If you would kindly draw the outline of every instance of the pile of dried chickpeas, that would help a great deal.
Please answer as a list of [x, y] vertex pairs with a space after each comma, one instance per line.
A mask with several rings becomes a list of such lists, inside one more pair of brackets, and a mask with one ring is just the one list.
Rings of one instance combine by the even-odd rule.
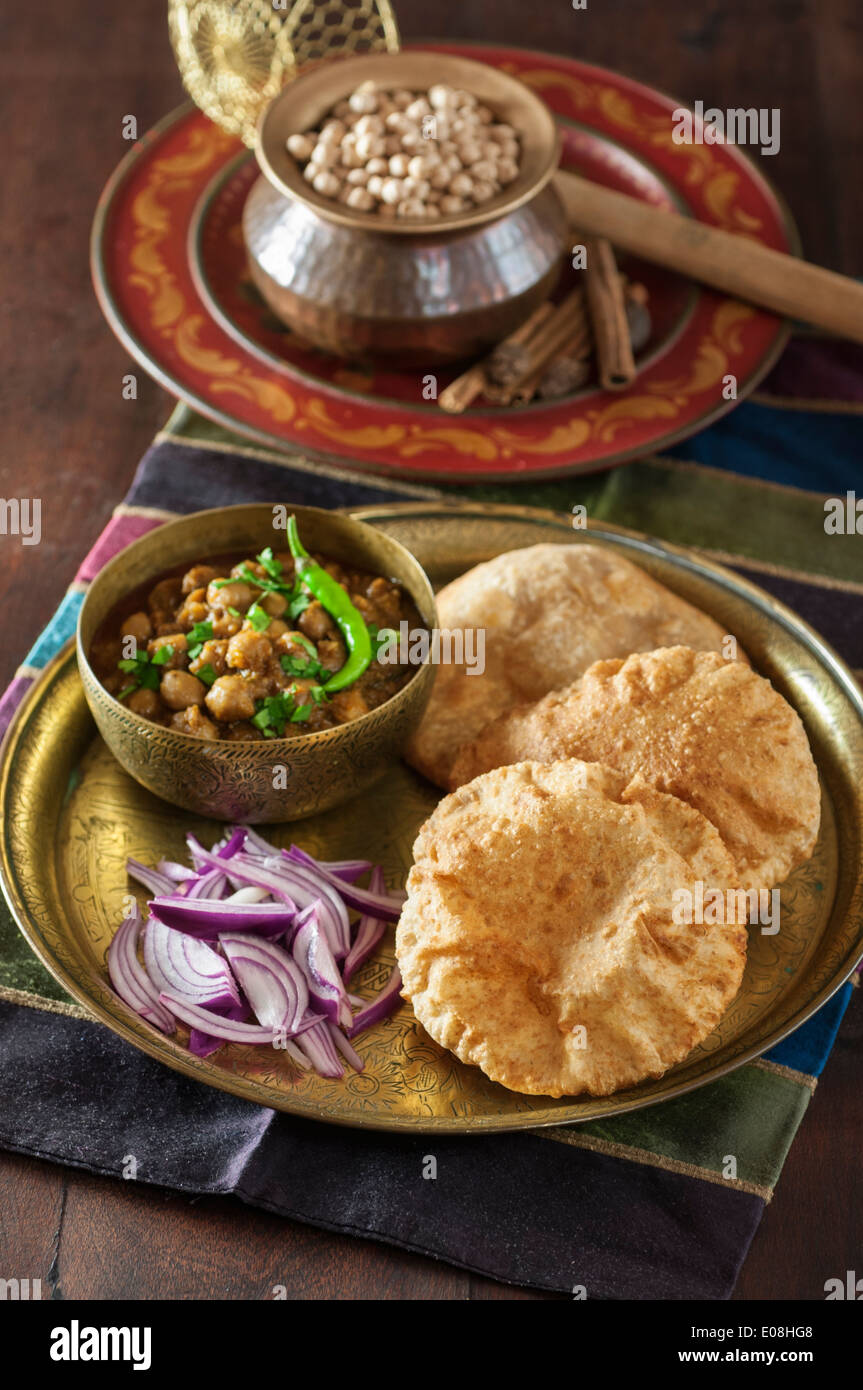
[[492, 199], [518, 176], [521, 150], [518, 132], [510, 125], [497, 122], [494, 113], [470, 93], [437, 83], [424, 94], [405, 90], [382, 90], [374, 81], [366, 81], [334, 108], [319, 129], [289, 136], [286, 148], [302, 167], [303, 174], [318, 194], [360, 211], [377, 213], [380, 217], [430, 219], [461, 214]]

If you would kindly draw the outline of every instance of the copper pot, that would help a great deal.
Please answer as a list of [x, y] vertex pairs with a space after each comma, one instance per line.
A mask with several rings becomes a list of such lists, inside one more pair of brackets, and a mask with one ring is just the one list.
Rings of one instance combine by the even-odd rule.
[[326, 64], [288, 85], [261, 115], [256, 152], [263, 174], [247, 198], [243, 223], [252, 277], [273, 312], [303, 338], [342, 357], [397, 357], [401, 364], [432, 363], [477, 355], [514, 330], [550, 294], [559, 273], [568, 226], [562, 204], [549, 182], [558, 164], [558, 134], [546, 105], [514, 78], [489, 66], [449, 55], [434, 55], [434, 79], [471, 91], [521, 134], [522, 152], [520, 176], [496, 199], [457, 217], [389, 223], [321, 197], [307, 183], [284, 145], [289, 134], [313, 127], [341, 99], [367, 78], [389, 87], [424, 89], [429, 83], [429, 55], [406, 53], [372, 56]]

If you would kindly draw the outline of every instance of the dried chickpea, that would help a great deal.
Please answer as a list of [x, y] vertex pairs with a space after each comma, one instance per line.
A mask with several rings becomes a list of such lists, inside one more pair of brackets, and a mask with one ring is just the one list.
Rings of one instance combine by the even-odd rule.
[[480, 159], [472, 164], [469, 172], [475, 180], [491, 182], [495, 182], [497, 178], [497, 162], [490, 159]]
[[286, 145], [289, 153], [296, 159], [302, 161], [307, 161], [311, 156], [314, 146], [314, 142], [308, 135], [300, 134], [289, 135]]
[[482, 203], [487, 201], [494, 197], [497, 191], [496, 185], [489, 181], [479, 180], [475, 180], [473, 184], [471, 196], [476, 203]]
[[403, 190], [402, 183], [399, 179], [391, 177], [384, 181], [382, 186], [380, 195], [384, 203], [391, 205], [395, 205], [402, 201], [403, 197]]
[[428, 99], [432, 107], [439, 109], [451, 109], [457, 105], [457, 95], [454, 89], [443, 84], [437, 84], [429, 90]]
[[332, 173], [328, 171], [322, 171], [313, 180], [312, 185], [315, 191], [324, 196], [332, 198], [336, 198], [340, 194], [342, 186], [341, 181]]
[[395, 177], [402, 178], [408, 174], [410, 161], [407, 155], [401, 153], [390, 157], [388, 164], [389, 173]]
[[463, 198], [468, 197], [472, 194], [473, 188], [473, 181], [468, 173], [462, 172], [458, 172], [451, 178], [449, 187], [452, 194]]
[[425, 116], [432, 115], [432, 107], [425, 98], [421, 97], [414, 100], [406, 109], [405, 114], [414, 124], [419, 124]]
[[[369, 135], [382, 135], [385, 128], [384, 121], [380, 115], [367, 115], [360, 118], [356, 123], [354, 129], [358, 137]], [[343, 129], [342, 134], [345, 133]]]
[[338, 162], [340, 151], [339, 147], [335, 144], [319, 142], [315, 147], [310, 158], [312, 163], [316, 164], [322, 168], [328, 168], [334, 165]]
[[425, 203], [431, 190], [431, 186], [429, 180], [406, 178], [403, 183], [403, 189], [408, 198]]
[[348, 99], [349, 106], [352, 111], [361, 115], [374, 113], [378, 106], [378, 98], [372, 91], [363, 91], [358, 89]]
[[520, 140], [514, 128], [500, 119], [473, 94], [442, 83], [433, 84], [425, 91], [383, 90], [373, 81], [366, 81], [332, 109], [318, 129], [291, 136], [286, 143], [302, 167], [302, 173], [318, 193], [365, 212], [375, 209], [383, 219], [452, 216], [488, 201], [519, 174], [521, 155]]
[[357, 156], [365, 163], [370, 159], [382, 157], [385, 147], [385, 141], [381, 136], [372, 134], [358, 136], [355, 147]]
[[349, 190], [345, 200], [347, 205], [353, 208], [364, 211], [369, 211], [373, 209], [375, 205], [375, 198], [366, 187], [358, 186]]

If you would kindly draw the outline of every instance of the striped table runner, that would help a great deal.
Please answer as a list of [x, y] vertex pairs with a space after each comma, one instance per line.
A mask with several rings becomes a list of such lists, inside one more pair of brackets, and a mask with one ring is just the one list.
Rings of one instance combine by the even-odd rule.
[[[406, 1137], [336, 1130], [265, 1110], [172, 1073], [88, 1019], [30, 953], [0, 905], [0, 1146], [105, 1173], [120, 1174], [126, 1153], [139, 1157], [138, 1179], [190, 1192], [227, 1192], [299, 1220], [399, 1244], [511, 1282], [605, 1298], [727, 1298], [830, 1051], [853, 988], [849, 983], [810, 1021], [766, 1056], [691, 1094], [636, 1113], [580, 1126], [476, 1139]], [[863, 353], [813, 340], [793, 343], [760, 396], [679, 450], [683, 457], [649, 458], [606, 475], [513, 488], [490, 486], [465, 490], [472, 497], [569, 509], [582, 502], [591, 516], [701, 549], [773, 592], [822, 632], [852, 666], [863, 669], [863, 538], [825, 532], [825, 498], [853, 491], [863, 422]], [[0, 731], [40, 670], [73, 632], [85, 587], [105, 562], [128, 542], [170, 517], [208, 506], [258, 500], [341, 506], [441, 495], [434, 489], [371, 478], [303, 459], [252, 449], [179, 406], [141, 464], [127, 497], [81, 566], [54, 618], [32, 647], [0, 704]], [[422, 1165], [430, 1146], [438, 1161], [436, 1182], [421, 1181]]]

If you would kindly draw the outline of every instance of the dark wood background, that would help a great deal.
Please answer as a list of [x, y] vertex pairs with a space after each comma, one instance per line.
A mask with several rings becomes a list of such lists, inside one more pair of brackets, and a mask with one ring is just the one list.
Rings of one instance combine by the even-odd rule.
[[[139, 371], [139, 400], [123, 401], [120, 380], [131, 364], [100, 317], [88, 280], [88, 230], [99, 190], [128, 147], [121, 137], [122, 118], [133, 113], [142, 132], [183, 98], [167, 38], [164, 0], [56, 0], [48, 5], [7, 5], [0, 20], [0, 126], [5, 136], [0, 243], [4, 306], [0, 359], [0, 495], [42, 498], [44, 539], [34, 548], [0, 536], [0, 607], [4, 615], [0, 682], [6, 683], [127, 486], [138, 459], [169, 412], [169, 398]], [[858, 0], [591, 0], [576, 12], [567, 0], [395, 0], [404, 36], [481, 39], [529, 45], [607, 65], [693, 102], [781, 110], [781, 151], [764, 165], [793, 208], [808, 257], [849, 274], [863, 274], [860, 86], [863, 17]], [[26, 1271], [67, 1298], [263, 1298], [280, 1282], [297, 1298], [486, 1299], [535, 1297], [381, 1245], [329, 1235], [259, 1213], [228, 1199], [187, 1200], [15, 1156], [0, 1155], [0, 1276]], [[820, 1299], [826, 1279], [861, 1266], [859, 1205], [854, 1209], [863, 1119], [859, 1066], [863, 1044], [863, 1009], [853, 1004], [742, 1274], [736, 1297]]]

